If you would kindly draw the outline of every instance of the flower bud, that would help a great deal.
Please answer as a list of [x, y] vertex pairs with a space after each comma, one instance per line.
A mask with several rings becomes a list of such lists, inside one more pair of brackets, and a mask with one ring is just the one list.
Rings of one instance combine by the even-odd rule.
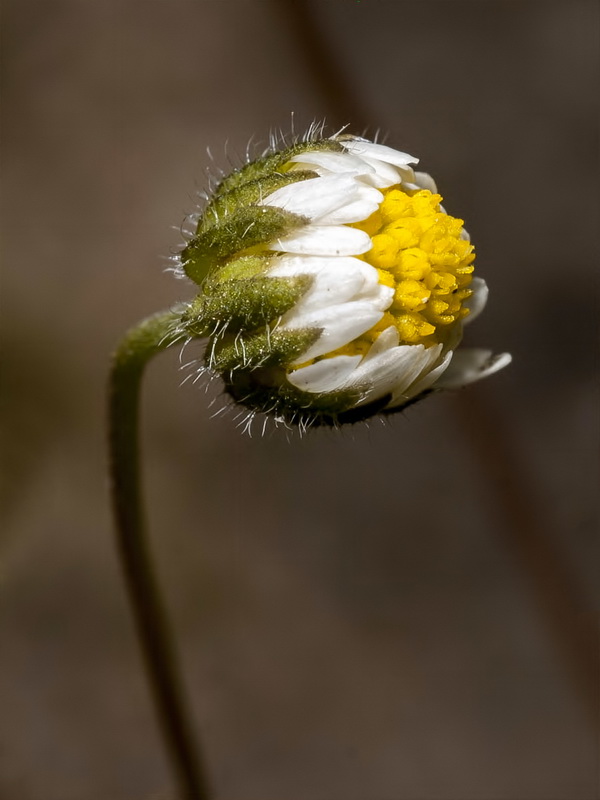
[[350, 135], [297, 143], [253, 161], [222, 180], [199, 221], [195, 234], [180, 255], [180, 269], [202, 289], [184, 315], [185, 328], [194, 336], [208, 336], [206, 367], [222, 376], [228, 393], [240, 404], [296, 425], [343, 423], [394, 412], [437, 389], [459, 387], [496, 372], [511, 361], [511, 356], [477, 349], [456, 349], [461, 342], [463, 325], [481, 312], [489, 294], [484, 280], [473, 276], [474, 249], [460, 219], [447, 215], [432, 177], [413, 168], [418, 160], [408, 154]]

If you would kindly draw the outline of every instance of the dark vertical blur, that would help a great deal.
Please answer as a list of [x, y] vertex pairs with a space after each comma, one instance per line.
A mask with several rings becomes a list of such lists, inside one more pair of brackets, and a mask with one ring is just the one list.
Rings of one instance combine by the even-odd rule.
[[597, 795], [597, 646], [592, 631], [597, 615], [597, 394], [593, 349], [596, 343], [598, 10], [596, 2], [336, 0], [291, 3], [262, 0], [118, 2], [13, 0], [4, 12], [3, 397], [5, 474], [0, 558], [2, 571], [2, 730], [0, 795], [8, 800], [125, 800], [159, 797], [169, 784], [112, 547], [103, 465], [103, 388], [108, 353], [126, 325], [191, 293], [189, 286], [163, 272], [161, 259], [181, 242], [177, 227], [207, 183], [206, 172], [239, 164], [250, 138], [265, 139], [270, 129], [305, 128], [314, 118], [386, 134], [389, 144], [420, 156], [422, 167], [435, 175], [450, 212], [465, 219], [478, 250], [477, 270], [491, 285], [489, 308], [466, 335], [469, 344], [513, 351], [511, 368], [456, 397], [435, 397], [389, 423], [289, 438], [283, 431], [249, 438], [236, 429], [235, 412], [211, 418], [222, 403], [217, 387], [183, 386], [176, 352], [163, 356], [149, 371], [145, 397], [145, 456], [152, 534], [218, 796], [240, 800], [405, 798], [535, 800], [590, 800]]

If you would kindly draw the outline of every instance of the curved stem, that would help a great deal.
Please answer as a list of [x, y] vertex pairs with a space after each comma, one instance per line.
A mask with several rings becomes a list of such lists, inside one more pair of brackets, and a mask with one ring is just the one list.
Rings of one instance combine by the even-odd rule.
[[109, 435], [111, 491], [119, 554], [159, 720], [179, 786], [182, 800], [207, 800], [209, 796], [207, 780], [197, 756], [190, 721], [188, 717], [174, 648], [153, 569], [145, 535], [139, 463], [139, 402], [141, 381], [145, 366], [152, 357], [182, 338], [180, 324], [182, 309], [175, 309], [157, 314], [141, 322], [127, 333], [114, 355], [110, 374], [109, 395]]

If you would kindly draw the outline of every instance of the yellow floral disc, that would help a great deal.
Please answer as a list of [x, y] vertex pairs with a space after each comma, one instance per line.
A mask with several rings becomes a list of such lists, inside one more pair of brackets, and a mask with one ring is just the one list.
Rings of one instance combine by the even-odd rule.
[[464, 221], [448, 215], [439, 207], [442, 197], [427, 190], [405, 191], [397, 185], [383, 191], [384, 199], [377, 211], [366, 220], [352, 226], [369, 233], [372, 240], [372, 249], [361, 257], [378, 270], [380, 283], [395, 288], [394, 301], [380, 322], [360, 337], [339, 350], [335, 354], [355, 355], [364, 353], [383, 330], [393, 325], [397, 328], [401, 344], [422, 344], [428, 347], [445, 340], [449, 326], [465, 317], [469, 312], [463, 301], [473, 293], [468, 287], [472, 280], [474, 249], [468, 240], [461, 237]]

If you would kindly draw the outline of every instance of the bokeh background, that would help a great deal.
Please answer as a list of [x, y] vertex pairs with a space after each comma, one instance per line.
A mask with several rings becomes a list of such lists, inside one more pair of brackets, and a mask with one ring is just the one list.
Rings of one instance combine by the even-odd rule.
[[236, 428], [235, 412], [212, 417], [222, 403], [218, 389], [183, 384], [177, 352], [163, 354], [149, 369], [144, 396], [144, 447], [152, 542], [181, 652], [188, 687], [218, 800], [590, 800], [598, 797], [597, 538], [597, 384], [593, 376], [596, 323], [597, 216], [598, 4], [592, 0], [161, 0], [7, 0], [4, 11], [3, 380], [5, 478], [1, 540], [2, 656], [0, 795], [7, 800], [142, 800], [171, 797], [171, 778], [155, 723], [113, 545], [104, 468], [104, 388], [109, 354], [128, 325], [193, 293], [162, 268], [181, 241], [179, 226], [213, 173], [241, 163], [249, 139], [265, 141], [270, 130], [302, 130], [314, 119], [386, 134], [386, 143], [420, 156], [422, 168], [435, 175], [450, 213], [464, 218], [478, 248], [478, 269], [492, 287], [488, 310], [466, 334], [469, 343], [514, 353], [513, 365], [481, 386], [429, 400], [392, 420], [337, 432], [316, 431], [302, 439], [279, 430], [251, 438]]

